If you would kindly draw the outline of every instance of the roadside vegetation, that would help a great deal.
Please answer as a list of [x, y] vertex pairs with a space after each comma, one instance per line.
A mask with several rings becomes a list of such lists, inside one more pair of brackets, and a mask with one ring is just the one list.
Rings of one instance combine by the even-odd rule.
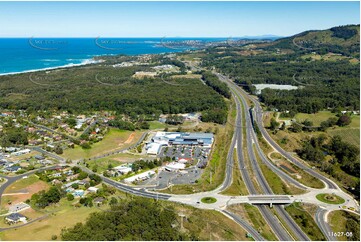
[[309, 236], [311, 240], [316, 241], [321, 241], [326, 239], [314, 220], [312, 216], [304, 209], [300, 203], [294, 203], [285, 207], [286, 210], [305, 233]]
[[293, 195], [300, 194], [304, 193], [304, 190], [295, 187], [291, 185], [287, 184], [277, 175], [261, 161], [259, 155], [255, 151], [255, 155], [260, 168], [267, 182], [270, 186], [272, 190], [275, 194], [281, 194], [279, 195], [286, 194]]
[[225, 190], [220, 193], [222, 194], [232, 196], [237, 196], [241, 195], [242, 196], [247, 195], [249, 194], [242, 177], [241, 173], [239, 169], [237, 154], [237, 150], [235, 148], [233, 157], [234, 161], [232, 169], [232, 182], [230, 186]]
[[229, 207], [230, 210], [244, 219], [252, 225], [266, 240], [272, 241], [276, 241], [278, 240], [276, 236], [274, 234], [272, 230], [264, 219], [261, 213], [257, 207], [249, 204], [236, 204], [238, 205], [233, 205]]
[[329, 213], [328, 218], [329, 223], [332, 229], [332, 231], [340, 235], [338, 239], [342, 241], [360, 241], [360, 216], [346, 211], [341, 210], [337, 210]]

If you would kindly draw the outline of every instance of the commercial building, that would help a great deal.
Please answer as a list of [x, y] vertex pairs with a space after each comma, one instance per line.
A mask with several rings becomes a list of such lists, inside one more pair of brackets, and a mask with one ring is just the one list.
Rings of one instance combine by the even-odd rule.
[[185, 164], [183, 163], [176, 162], [172, 162], [170, 163], [165, 166], [165, 170], [170, 171], [176, 171], [185, 169]]
[[199, 133], [177, 132], [157, 132], [152, 139], [152, 142], [146, 145], [147, 154], [158, 154], [162, 146], [179, 146], [177, 145], [186, 146], [199, 146], [206, 147], [210, 148], [214, 140], [214, 137], [212, 133]]

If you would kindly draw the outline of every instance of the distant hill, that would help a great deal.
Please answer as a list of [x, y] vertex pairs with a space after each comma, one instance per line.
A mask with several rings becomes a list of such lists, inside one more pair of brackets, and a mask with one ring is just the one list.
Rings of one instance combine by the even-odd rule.
[[360, 25], [347, 25], [330, 28], [326, 30], [312, 30], [303, 32], [290, 37], [279, 39], [270, 44], [267, 48], [273, 49], [275, 48], [286, 49], [290, 49], [296, 51], [306, 51], [315, 52], [320, 54], [324, 54], [330, 52], [354, 57], [359, 58], [360, 42]]

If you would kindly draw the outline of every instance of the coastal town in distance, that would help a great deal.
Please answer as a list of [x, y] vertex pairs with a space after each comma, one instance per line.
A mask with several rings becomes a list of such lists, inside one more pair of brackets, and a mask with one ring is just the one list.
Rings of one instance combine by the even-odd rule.
[[[172, 240], [235, 241], [360, 241], [360, 2], [187, 2], [0, 2], [0, 22], [4, 27], [0, 37], [0, 241], [118, 241], [122, 240], [168, 241]], [[323, 21], [319, 20], [319, 11], [324, 13]]]

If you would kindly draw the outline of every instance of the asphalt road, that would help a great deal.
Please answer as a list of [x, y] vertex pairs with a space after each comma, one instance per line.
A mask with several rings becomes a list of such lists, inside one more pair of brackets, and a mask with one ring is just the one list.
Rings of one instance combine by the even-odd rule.
[[0, 203], [1, 205], [1, 201], [2, 195], [8, 186], [17, 181], [25, 177], [33, 174], [39, 171], [39, 172], [41, 171], [53, 169], [53, 168], [58, 167], [58, 165], [54, 165], [54, 166], [45, 167], [30, 171], [26, 173], [21, 174], [16, 176], [7, 176], [0, 174], [0, 177], [5, 178], [7, 181], [1, 185], [0, 186]]
[[[236, 102], [242, 101], [246, 123], [247, 152], [257, 181], [261, 188], [263, 194], [273, 194], [273, 192], [265, 178], [262, 172], [256, 159], [253, 147], [253, 143], [259, 142], [254, 133], [253, 127], [250, 115], [249, 111], [248, 113], [249, 108], [246, 101], [235, 85], [229, 79], [222, 75], [218, 73], [216, 73], [220, 80], [225, 81], [230, 87], [233, 94], [235, 98]], [[263, 216], [271, 227], [273, 231], [280, 240], [292, 240], [292, 238], [286, 230], [282, 226], [278, 220], [274, 216], [270, 210], [267, 206], [261, 205], [259, 208]], [[283, 206], [275, 205], [275, 210], [282, 219], [293, 232], [299, 240], [310, 240], [307, 236], [299, 227], [286, 211], [284, 210]], [[245, 183], [249, 185], [248, 189], [253, 195], [253, 193], [257, 194], [257, 191], [247, 175], [243, 180], [249, 180]], [[237, 104], [237, 112], [242, 113], [242, 111]], [[259, 152], [259, 156], [262, 157], [262, 151], [257, 149], [255, 150]], [[248, 173], [247, 169], [243, 170]]]
[[320, 208], [317, 209], [315, 216], [315, 220], [317, 224], [329, 242], [330, 241], [337, 241], [337, 238], [334, 236], [330, 227], [326, 221], [326, 216], [327, 210]]
[[256, 241], [265, 241], [265, 240], [259, 233], [259, 232], [246, 222], [240, 218], [240, 217], [233, 213], [229, 211], [225, 210], [221, 212], [225, 214], [225, 215], [229, 217], [239, 224], [244, 228], [246, 228], [246, 229]]
[[[339, 189], [337, 185], [334, 182], [315, 171], [311, 168], [303, 163], [299, 161], [290, 154], [280, 147], [270, 136], [263, 125], [262, 118], [262, 109], [260, 106], [259, 102], [256, 100], [252, 99], [252, 100], [255, 105], [254, 111], [256, 116], [255, 120], [263, 136], [267, 141], [269, 143], [280, 153], [289, 160], [303, 170], [327, 184], [328, 188], [333, 189]], [[245, 94], [246, 93], [242, 90], [239, 91], [244, 93]]]

